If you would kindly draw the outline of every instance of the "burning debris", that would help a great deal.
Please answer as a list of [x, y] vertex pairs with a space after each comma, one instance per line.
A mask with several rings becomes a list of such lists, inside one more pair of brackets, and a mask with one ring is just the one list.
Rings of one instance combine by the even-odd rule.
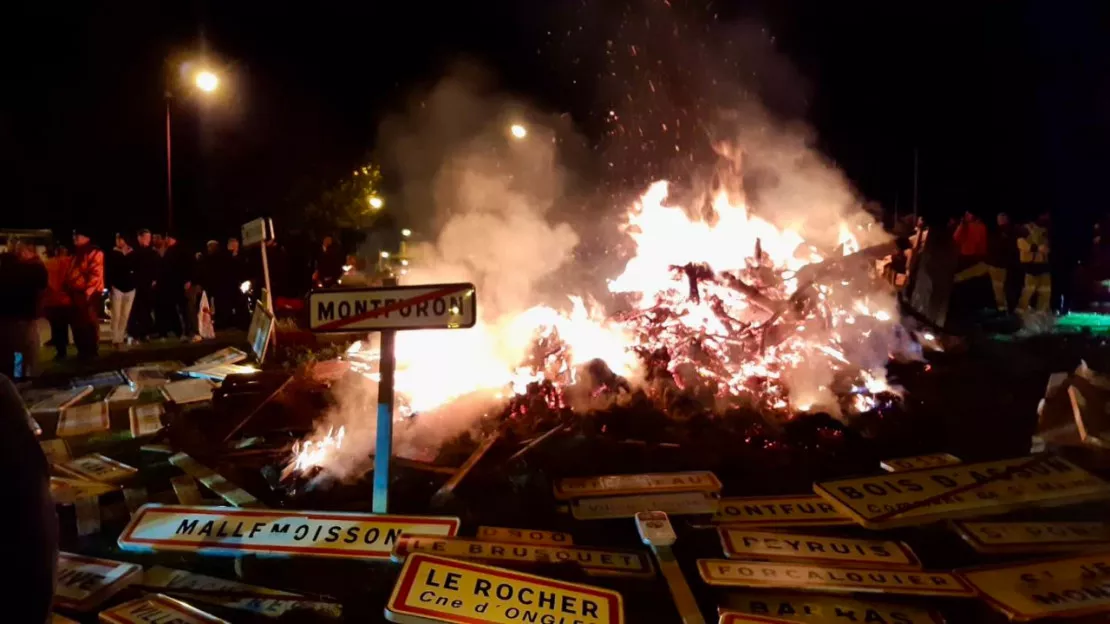
[[[835, 246], [823, 248], [792, 228], [780, 228], [750, 213], [745, 203], [720, 190], [706, 219], [693, 217], [683, 208], [667, 204], [668, 186], [663, 182], [652, 185], [629, 214], [625, 229], [637, 248], [621, 274], [607, 284], [619, 310], [612, 316], [580, 296], [569, 296], [569, 314], [546, 305], [485, 319], [467, 331], [402, 332], [397, 338], [396, 413], [399, 455], [434, 456], [444, 441], [481, 423], [486, 432], [510, 430], [523, 442], [572, 422], [576, 416], [635, 404], [681, 422], [697, 414], [719, 417], [742, 411], [755, 412], [774, 424], [801, 412], [824, 412], [845, 419], [896, 402], [900, 392], [886, 382], [886, 365], [891, 357], [912, 357], [913, 340], [897, 321], [896, 298], [875, 272], [876, 261], [890, 251], [879, 228], [841, 224]], [[327, 471], [341, 478], [357, 477], [369, 469], [368, 457], [373, 454], [374, 427], [364, 408], [376, 403], [379, 361], [374, 343], [358, 342], [345, 355], [358, 375], [337, 388], [338, 403], [314, 434], [297, 445], [286, 473]], [[879, 242], [861, 250], [860, 238]]]

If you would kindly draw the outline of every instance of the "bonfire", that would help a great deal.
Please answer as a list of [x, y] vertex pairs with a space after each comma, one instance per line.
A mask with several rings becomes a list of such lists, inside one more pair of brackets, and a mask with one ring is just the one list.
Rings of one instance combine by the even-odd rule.
[[[899, 389], [887, 384], [886, 365], [890, 358], [911, 353], [914, 346], [899, 323], [894, 293], [876, 274], [877, 261], [890, 252], [889, 239], [875, 223], [841, 223], [835, 244], [809, 242], [799, 229], [783, 228], [750, 213], [745, 203], [720, 190], [706, 214], [694, 216], [681, 206], [668, 205], [668, 183], [658, 182], [628, 212], [625, 230], [636, 248], [621, 274], [607, 283], [617, 309], [609, 310], [580, 296], [569, 295], [566, 308], [540, 305], [505, 318], [484, 318], [470, 330], [403, 332], [397, 336], [397, 436], [420, 422], [464, 421], [472, 426], [483, 415], [486, 430], [516, 428], [524, 439], [564, 425], [569, 418], [644, 400], [677, 421], [698, 413], [724, 419], [738, 410], [755, 411], [771, 421], [786, 421], [800, 413], [821, 411], [845, 420], [898, 401]], [[300, 473], [318, 468], [344, 473], [343, 453], [354, 454], [354, 463], [365, 467], [366, 441], [350, 449], [352, 438], [371, 439], [366, 407], [375, 403], [378, 352], [371, 340], [354, 344], [346, 354], [363, 387], [294, 449], [290, 470]], [[359, 432], [348, 430], [357, 419]]]

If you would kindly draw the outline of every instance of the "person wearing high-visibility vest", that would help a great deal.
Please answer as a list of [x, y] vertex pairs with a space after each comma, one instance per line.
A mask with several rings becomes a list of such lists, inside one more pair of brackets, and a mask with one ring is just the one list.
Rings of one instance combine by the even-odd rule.
[[1012, 259], [1014, 255], [1014, 238], [1008, 215], [1000, 212], [997, 216], [997, 228], [986, 235], [986, 256], [956, 274], [954, 281], [958, 283], [987, 275], [990, 279], [997, 311], [1004, 314], [1008, 312], [1008, 303], [1006, 289], [1007, 270], [1013, 265]]
[[1047, 213], [1041, 215], [1035, 223], [1026, 224], [1024, 236], [1018, 238], [1017, 243], [1021, 267], [1024, 272], [1024, 283], [1017, 307], [1018, 312], [1029, 312], [1034, 293], [1037, 297], [1036, 309], [1041, 312], [1049, 311], [1052, 286], [1049, 262], [1050, 244], [1049, 236], [1050, 218]]

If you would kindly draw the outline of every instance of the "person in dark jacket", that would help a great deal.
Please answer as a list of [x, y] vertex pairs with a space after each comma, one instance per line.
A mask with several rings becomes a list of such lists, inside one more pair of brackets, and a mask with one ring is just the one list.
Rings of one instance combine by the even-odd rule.
[[136, 234], [137, 246], [133, 253], [135, 297], [128, 323], [127, 333], [133, 338], [140, 341], [148, 339], [154, 330], [153, 314], [155, 303], [155, 291], [161, 258], [152, 246], [152, 234], [148, 229], [142, 229]]
[[163, 338], [173, 334], [183, 338], [189, 337], [185, 328], [187, 319], [186, 291], [191, 285], [190, 280], [192, 272], [191, 266], [193, 259], [172, 233], [167, 233], [164, 238], [164, 248], [155, 292], [156, 296], [155, 313], [155, 333]]
[[135, 282], [134, 249], [122, 235], [117, 232], [115, 246], [107, 256], [106, 275], [109, 289], [112, 343], [118, 349], [122, 347], [126, 339], [128, 323], [135, 297]]
[[226, 328], [246, 329], [250, 320], [250, 312], [247, 306], [247, 298], [243, 288], [243, 283], [250, 280], [250, 266], [237, 238], [232, 237], [228, 240], [226, 253], [222, 256], [222, 267], [218, 281], [216, 300], [214, 304], [214, 323], [217, 329]]
[[5, 475], [4, 513], [0, 514], [0, 533], [8, 537], [3, 548], [4, 560], [11, 570], [0, 587], [0, 600], [4, 605], [4, 622], [49, 623], [54, 590], [59, 541], [58, 519], [49, 486], [48, 463], [30, 425], [30, 417], [12, 382], [0, 374], [0, 472]]
[[32, 245], [16, 241], [11, 251], [0, 256], [0, 306], [0, 373], [15, 378], [34, 376], [37, 372], [38, 355], [41, 347], [36, 320], [40, 317], [42, 298], [48, 284], [46, 268]]
[[323, 287], [330, 287], [335, 285], [343, 275], [343, 268], [345, 257], [331, 236], [325, 236], [317, 256], [313, 278], [314, 284]]

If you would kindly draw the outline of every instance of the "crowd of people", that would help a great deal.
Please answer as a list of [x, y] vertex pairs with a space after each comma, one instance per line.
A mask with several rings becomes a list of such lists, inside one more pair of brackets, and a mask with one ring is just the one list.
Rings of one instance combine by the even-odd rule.
[[[73, 231], [72, 246], [56, 245], [43, 260], [35, 246], [27, 241], [9, 241], [8, 249], [0, 258], [0, 288], [6, 295], [0, 299], [0, 372], [14, 378], [31, 376], [37, 371], [40, 347], [39, 319], [47, 319], [50, 333], [49, 342], [58, 360], [70, 357], [70, 332], [78, 359], [87, 360], [99, 356], [101, 320], [107, 313], [111, 343], [119, 350], [139, 342], [169, 338], [195, 342], [211, 336], [209, 329], [246, 328], [250, 321], [250, 292], [262, 281], [262, 269], [257, 254], [247, 254], [234, 236], [225, 243], [209, 239], [203, 251], [194, 253], [184, 247], [173, 233], [156, 234], [145, 228], [132, 235], [116, 233], [114, 246], [106, 253], [92, 242], [89, 230], [79, 228]], [[312, 284], [332, 287], [343, 277], [345, 257], [332, 237], [324, 237], [313, 261]], [[283, 249], [270, 241], [268, 253], [272, 281], [287, 282], [288, 269]]]
[[979, 216], [967, 211], [952, 236], [957, 248], [958, 270], [953, 281], [959, 283], [985, 276], [990, 278], [995, 308], [999, 313], [1006, 314], [1010, 311], [1007, 283], [1008, 277], [1017, 273], [1022, 278], [1022, 288], [1014, 310], [1019, 313], [1027, 313], [1032, 309], [1047, 313], [1051, 307], [1052, 287], [1050, 260], [1050, 216], [1045, 212], [1034, 221], [1014, 228], [1005, 212], [996, 214], [996, 227], [990, 229]]

